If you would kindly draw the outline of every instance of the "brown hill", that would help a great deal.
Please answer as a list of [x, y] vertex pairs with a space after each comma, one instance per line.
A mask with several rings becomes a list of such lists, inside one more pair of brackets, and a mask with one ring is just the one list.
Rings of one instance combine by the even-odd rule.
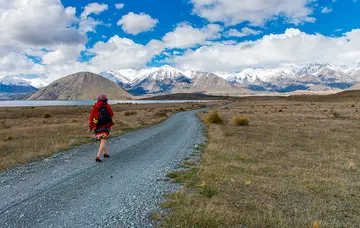
[[99, 75], [89, 72], [80, 72], [65, 77], [58, 80], [52, 83], [48, 86], [40, 90], [28, 98], [28, 100], [92, 100], [96, 99], [99, 94], [103, 93], [107, 95], [110, 100], [117, 100], [130, 99], [133, 97], [115, 83]]
[[176, 93], [172, 94], [169, 94], [156, 96], [152, 96], [141, 99], [143, 100], [225, 100], [229, 98], [228, 96], [214, 96], [202, 94], [194, 93]]

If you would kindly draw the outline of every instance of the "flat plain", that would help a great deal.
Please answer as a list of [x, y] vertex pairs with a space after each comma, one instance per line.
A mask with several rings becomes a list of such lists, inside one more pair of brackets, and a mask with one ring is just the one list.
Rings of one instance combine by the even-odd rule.
[[[198, 166], [192, 166], [189, 171], [170, 174], [176, 182], [182, 182], [185, 187], [178, 192], [167, 196], [168, 200], [161, 205], [166, 208], [171, 208], [172, 212], [164, 220], [164, 227], [360, 227], [360, 181], [359, 177], [360, 147], [360, 102], [355, 92], [348, 92], [344, 94], [327, 96], [268, 97], [242, 98], [231, 106], [216, 109], [221, 121], [214, 118], [214, 112], [210, 111], [199, 114], [207, 124], [208, 143], [204, 146], [202, 155]], [[243, 124], [242, 119], [249, 119], [249, 125]]]
[[[66, 150], [70, 147], [91, 142], [91, 133], [87, 132], [89, 114], [91, 110], [92, 106], [63, 106], [61, 107], [32, 107], [0, 108], [0, 169], [4, 169], [16, 165], [32, 161], [49, 156], [56, 152]], [[149, 126], [163, 121], [175, 113], [187, 110], [197, 109], [217, 104], [216, 102], [207, 104], [199, 103], [150, 104], [117, 104], [112, 106], [115, 114], [114, 119], [115, 125], [112, 129], [111, 135], [120, 135], [125, 132]]]

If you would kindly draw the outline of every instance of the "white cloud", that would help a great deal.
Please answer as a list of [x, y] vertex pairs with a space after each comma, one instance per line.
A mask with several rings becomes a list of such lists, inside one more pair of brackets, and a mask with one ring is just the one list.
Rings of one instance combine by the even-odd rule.
[[324, 14], [332, 12], [332, 8], [326, 7], [324, 7], [321, 12], [322, 13]]
[[96, 2], [86, 5], [84, 10], [80, 17], [83, 19], [86, 19], [89, 15], [93, 14], [98, 15], [103, 12], [109, 9], [107, 4], [100, 4]]
[[[43, 50], [57, 50], [61, 46], [67, 47], [72, 52], [77, 49], [76, 47], [83, 45], [87, 40], [86, 36], [78, 31], [75, 25], [79, 24], [79, 19], [75, 15], [77, 10], [73, 7], [64, 7], [59, 0], [14, 0], [10, 1], [1, 1], [0, 8], [0, 74], [15, 73], [38, 73], [44, 71], [46, 67], [32, 61], [28, 56], [33, 56], [41, 61], [48, 52]], [[55, 62], [60, 59], [59, 53], [54, 53], [52, 57], [47, 57], [46, 61]], [[65, 53], [64, 59], [71, 56]]]
[[117, 10], [124, 8], [125, 4], [121, 3], [117, 4], [115, 4], [116, 9], [119, 9]]
[[156, 55], [160, 54], [164, 50], [164, 46], [163, 42], [156, 40], [152, 40], [146, 45], [136, 43], [132, 40], [126, 38], [122, 38], [116, 35], [108, 40], [108, 42], [97, 42], [93, 48], [89, 50], [89, 52], [96, 55], [89, 63], [92, 66], [97, 68], [97, 71], [100, 71], [112, 69], [133, 68], [140, 68], [145, 67], [146, 63], [152, 59]]
[[166, 34], [163, 38], [163, 40], [168, 48], [189, 48], [203, 43], [209, 40], [219, 38], [220, 34], [218, 33], [223, 30], [220, 25], [214, 24], [210, 24], [200, 29], [194, 28], [188, 24], [182, 23], [177, 26], [175, 30]]
[[43, 64], [49, 65], [60, 64], [68, 64], [74, 62], [76, 62], [82, 51], [86, 49], [84, 45], [73, 46], [63, 45], [58, 45], [57, 47], [43, 55]]
[[79, 28], [78, 30], [80, 33], [85, 35], [86, 34], [89, 32], [96, 32], [96, 27], [99, 25], [103, 25], [103, 22], [96, 20], [91, 17], [87, 17], [86, 19], [81, 19], [79, 22]]
[[96, 2], [95, 3], [91, 3], [85, 6], [84, 11], [82, 12], [80, 16], [79, 27], [78, 31], [82, 34], [86, 34], [89, 32], [96, 32], [96, 27], [99, 25], [104, 25], [104, 23], [95, 19], [90, 16], [93, 15], [98, 15], [107, 10], [108, 10], [108, 5], [104, 4], [100, 4]]
[[81, 36], [73, 25], [79, 20], [75, 17], [75, 8], [72, 7], [64, 8], [59, 0], [33, 0], [29, 1], [23, 0], [13, 0], [11, 1], [4, 1], [4, 3], [0, 4], [0, 43], [8, 45], [13, 44], [21, 44], [30, 46], [49, 45], [59, 43], [75, 44], [84, 42], [86, 39], [82, 34]]
[[236, 29], [230, 29], [227, 33], [228, 36], [233, 37], [244, 37], [252, 35], [257, 35], [262, 33], [263, 32], [259, 30], [255, 30], [247, 27], [245, 27], [240, 30], [242, 31], [240, 31]]
[[21, 54], [13, 52], [5, 56], [2, 56], [0, 59], [0, 73], [5, 74], [2, 72], [16, 72], [20, 70], [22, 70], [21, 71], [25, 69], [29, 71], [30, 70], [34, 67], [35, 64], [29, 59], [25, 56]]
[[132, 12], [131, 12], [126, 15], [125, 15], [119, 20], [117, 24], [118, 26], [122, 26], [122, 28], [125, 32], [129, 34], [136, 35], [143, 32], [148, 31], [154, 28], [158, 22], [158, 20], [151, 17], [151, 16], [144, 13], [136, 14]]
[[223, 22], [229, 25], [233, 25], [248, 21], [254, 25], [264, 25], [268, 20], [272, 20], [278, 17], [284, 17], [287, 22], [295, 24], [306, 22], [313, 22], [316, 20], [312, 16], [313, 10], [309, 3], [315, 2], [317, 0], [240, 0], [190, 0], [194, 7], [192, 12], [212, 22]]
[[195, 50], [188, 50], [181, 56], [176, 56], [167, 61], [173, 63], [178, 67], [186, 70], [191, 69], [211, 71], [238, 71], [249, 66], [256, 67], [276, 67], [284, 63], [294, 63], [299, 65], [314, 62], [320, 62], [331, 63], [337, 65], [351, 65], [360, 59], [360, 29], [356, 29], [344, 34], [342, 37], [327, 37], [320, 34], [307, 34], [297, 29], [287, 29], [284, 34], [271, 35], [267, 35], [260, 39], [255, 41], [249, 41], [233, 44], [225, 44], [220, 42], [214, 43], [210, 46], [203, 46]]

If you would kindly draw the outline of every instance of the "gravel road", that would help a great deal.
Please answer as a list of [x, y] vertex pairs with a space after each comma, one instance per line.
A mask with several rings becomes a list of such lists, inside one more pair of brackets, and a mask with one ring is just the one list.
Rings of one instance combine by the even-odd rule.
[[98, 144], [92, 143], [75, 148], [63, 153], [59, 153], [49, 158], [19, 167], [0, 173], [0, 227], [151, 227], [155, 225], [151, 219], [151, 214], [159, 209], [159, 203], [163, 201], [163, 194], [176, 190], [179, 186], [163, 181], [167, 173], [178, 168], [184, 158], [196, 152], [193, 147], [204, 142], [202, 122], [195, 116], [196, 111], [189, 111], [176, 114], [161, 124], [117, 137], [111, 138], [108, 143], [108, 150], [111, 156], [102, 163], [95, 163], [94, 159], [97, 151]]

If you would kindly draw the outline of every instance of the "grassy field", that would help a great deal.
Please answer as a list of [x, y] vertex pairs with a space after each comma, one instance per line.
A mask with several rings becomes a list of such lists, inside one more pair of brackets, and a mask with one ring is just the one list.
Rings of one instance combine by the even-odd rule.
[[[91, 133], [87, 133], [88, 127], [88, 118], [92, 107], [86, 106], [67, 106], [65, 107], [34, 107], [0, 108], [0, 169], [4, 169], [16, 165], [34, 160], [51, 155], [56, 152], [68, 149], [69, 147], [91, 142]], [[115, 115], [114, 119], [115, 125], [112, 129], [111, 135], [119, 135], [126, 131], [148, 126], [163, 121], [176, 112], [193, 109], [201, 108], [205, 104], [195, 103], [180, 103], [176, 104], [148, 104], [144, 105], [126, 104], [113, 105]], [[208, 103], [209, 107], [214, 104]]]
[[[360, 227], [360, 180], [359, 175], [360, 149], [360, 105], [357, 98], [351, 99], [331, 101], [321, 98], [306, 100], [306, 96], [301, 98], [259, 98], [243, 99], [229, 107], [216, 110], [221, 120], [217, 122], [213, 112], [202, 113], [200, 117], [207, 121], [208, 141], [203, 150], [199, 166], [195, 166], [188, 171], [169, 175], [176, 181], [184, 182], [184, 187], [178, 192], [167, 196], [168, 200], [161, 205], [165, 208], [172, 208], [171, 213], [165, 217], [163, 223], [164, 227], [316, 227]], [[250, 122], [246, 126], [246, 118]], [[323, 100], [318, 102], [312, 100]]]

